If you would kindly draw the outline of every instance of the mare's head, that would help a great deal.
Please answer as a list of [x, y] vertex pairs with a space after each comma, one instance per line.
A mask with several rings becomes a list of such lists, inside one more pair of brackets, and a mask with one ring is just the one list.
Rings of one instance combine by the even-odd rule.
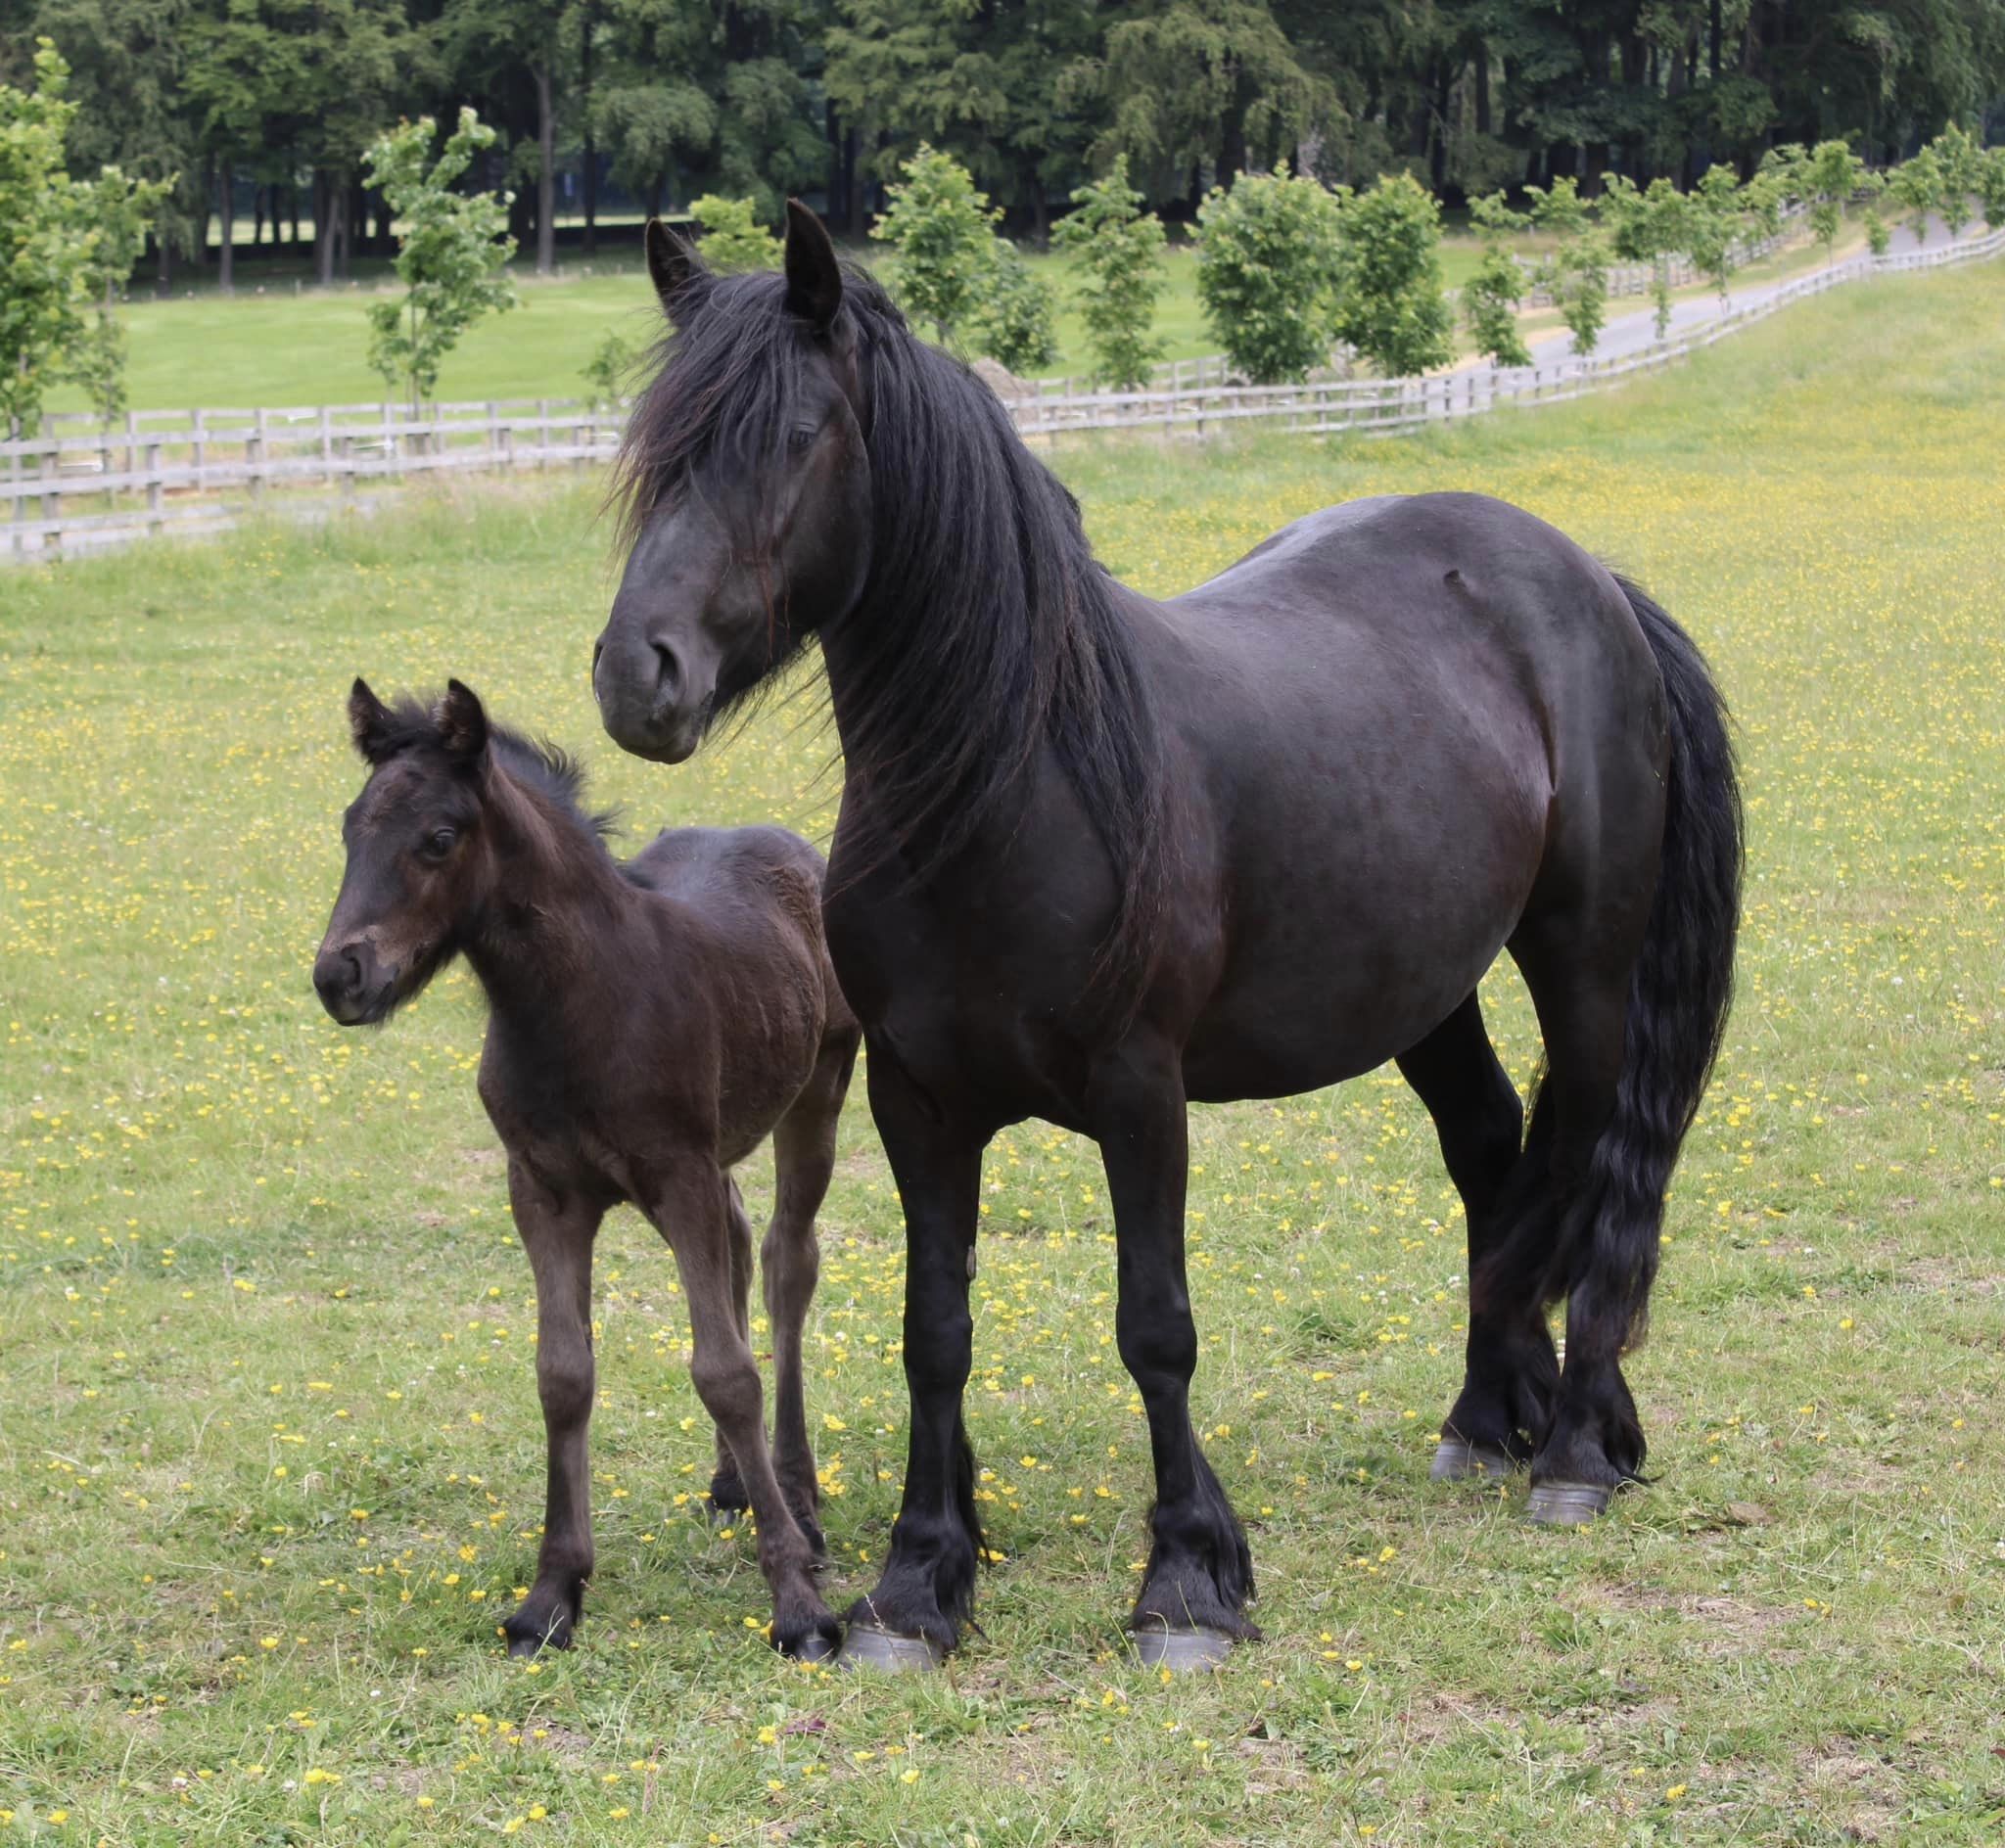
[[488, 900], [496, 876], [490, 830], [490, 731], [481, 700], [457, 680], [430, 707], [407, 698], [388, 707], [358, 677], [350, 694], [348, 713], [353, 744], [369, 768], [368, 781], [343, 816], [346, 872], [312, 976], [327, 1011], [342, 1025], [376, 1024], [419, 992], [463, 944], [469, 923]]
[[872, 550], [867, 413], [860, 376], [860, 325], [844, 308], [846, 289], [877, 295], [873, 285], [844, 276], [824, 228], [811, 210], [792, 203], [782, 272], [716, 277], [673, 230], [650, 221], [645, 245], [652, 281], [676, 331], [660, 372], [633, 410], [617, 477], [629, 551], [621, 586], [593, 655], [593, 688], [606, 730], [625, 750], [659, 762], [677, 762], [693, 753], [716, 715], [781, 668], [815, 631], [854, 606], [870, 569]]

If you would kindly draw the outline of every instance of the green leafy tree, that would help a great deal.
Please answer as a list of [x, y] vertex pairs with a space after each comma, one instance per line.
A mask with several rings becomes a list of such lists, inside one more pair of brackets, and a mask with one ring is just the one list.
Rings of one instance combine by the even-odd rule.
[[1875, 257], [1887, 255], [1891, 240], [1891, 232], [1882, 209], [1882, 203], [1888, 191], [1888, 177], [1885, 173], [1869, 169], [1864, 176], [1860, 190], [1864, 201], [1861, 217], [1870, 253]]
[[1229, 191], [1214, 187], [1197, 215], [1197, 291], [1209, 327], [1236, 370], [1258, 385], [1299, 381], [1328, 357], [1339, 256], [1340, 203], [1337, 196], [1308, 175], [1291, 175], [1283, 162], [1269, 175], [1241, 173]]
[[1452, 316], [1444, 291], [1439, 258], [1439, 208], [1433, 197], [1409, 173], [1385, 176], [1348, 203], [1339, 218], [1339, 262], [1333, 331], [1388, 377], [1412, 377], [1445, 363], [1452, 355]]
[[1728, 300], [1730, 279], [1740, 259], [1744, 212], [1741, 184], [1736, 169], [1724, 164], [1713, 164], [1686, 198], [1685, 227], [1687, 252], [1695, 265], [1712, 281], [1723, 304]]
[[78, 110], [67, 97], [69, 68], [51, 40], [41, 38], [34, 55], [32, 90], [0, 83], [0, 433], [34, 432], [47, 392], [59, 383], [78, 383], [107, 418], [122, 406], [123, 343], [115, 318], [116, 300], [150, 220], [167, 193], [166, 182], [133, 182], [115, 166], [103, 167], [95, 181], [73, 181], [66, 167], [66, 143]]
[[583, 370], [588, 404], [595, 410], [618, 404], [626, 396], [634, 370], [642, 356], [642, 349], [621, 327], [607, 329]]
[[1018, 376], [1033, 375], [1049, 366], [1056, 356], [1056, 302], [1051, 286], [1034, 272], [1014, 245], [999, 237], [995, 241], [986, 295], [977, 314], [976, 341], [979, 349]]
[[1952, 120], [1930, 146], [1940, 171], [1940, 211], [1952, 241], [1960, 236], [1972, 218], [1971, 198], [1981, 185], [1985, 159], [1980, 145], [1961, 124]]
[[1835, 254], [1835, 244], [1842, 227], [1845, 205], [1865, 184], [1866, 165], [1843, 141], [1828, 140], [1817, 144], [1802, 166], [1803, 195], [1808, 207], [1808, 219], [1813, 235], [1826, 246], [1828, 264]]
[[707, 193], [691, 202], [689, 210], [704, 229], [700, 247], [703, 259], [712, 270], [723, 273], [778, 267], [784, 250], [778, 238], [757, 220], [757, 202], [750, 198], [731, 198]]
[[1526, 289], [1526, 273], [1510, 247], [1510, 240], [1529, 226], [1529, 215], [1511, 209], [1502, 191], [1471, 199], [1470, 215], [1482, 238], [1482, 252], [1476, 270], [1464, 287], [1462, 300], [1476, 351], [1490, 355], [1499, 366], [1529, 365], [1532, 357], [1518, 325], [1518, 307]]
[[504, 267], [516, 245], [506, 233], [506, 201], [486, 193], [458, 193], [452, 188], [477, 156], [497, 139], [471, 108], [461, 108], [456, 128], [435, 162], [430, 153], [437, 125], [430, 116], [402, 124], [368, 148], [365, 158], [368, 184], [380, 188], [404, 231], [395, 267], [406, 293], [369, 304], [369, 363], [393, 389], [402, 386], [413, 408], [435, 392], [442, 362], [469, 327], [485, 313], [512, 308], [518, 298]]
[[1781, 236], [1788, 198], [1782, 177], [1766, 168], [1760, 168], [1741, 187], [1741, 201], [1749, 238], [1758, 241], [1775, 240]]
[[1983, 157], [1978, 175], [1978, 186], [1983, 217], [1987, 228], [1995, 230], [2005, 225], [2005, 145], [1989, 150]]
[[1052, 242], [1074, 258], [1075, 298], [1085, 323], [1096, 379], [1117, 390], [1137, 390], [1148, 385], [1153, 364], [1161, 355], [1164, 344], [1151, 333], [1156, 299], [1164, 285], [1162, 254], [1166, 236], [1160, 220], [1142, 209], [1143, 196], [1129, 186], [1127, 155], [1118, 156], [1104, 177], [1080, 187], [1070, 195], [1075, 210], [1055, 225]]
[[890, 204], [869, 234], [892, 247], [887, 276], [894, 294], [909, 314], [931, 322], [943, 343], [973, 316], [994, 271], [994, 226], [1002, 215], [975, 186], [967, 170], [951, 156], [924, 143], [901, 167], [902, 180], [887, 189]]
[[1534, 225], [1558, 238], [1557, 248], [1545, 266], [1544, 281], [1573, 338], [1574, 352], [1584, 355], [1593, 352], [1605, 322], [1608, 294], [1609, 240], [1607, 231], [1594, 221], [1578, 192], [1577, 180], [1572, 175], [1556, 178], [1548, 189], [1527, 188]]
[[1941, 205], [1943, 182], [1941, 165], [1933, 149], [1926, 147], [1894, 170], [1889, 183], [1889, 191], [1895, 202], [1909, 213], [1909, 221], [1918, 245], [1926, 245], [1930, 220]]
[[1650, 264], [1655, 333], [1660, 342], [1667, 333], [1672, 311], [1670, 293], [1670, 258], [1691, 249], [1695, 213], [1690, 200], [1662, 176], [1640, 189], [1625, 175], [1605, 175], [1605, 193], [1602, 209], [1615, 255], [1622, 260]]

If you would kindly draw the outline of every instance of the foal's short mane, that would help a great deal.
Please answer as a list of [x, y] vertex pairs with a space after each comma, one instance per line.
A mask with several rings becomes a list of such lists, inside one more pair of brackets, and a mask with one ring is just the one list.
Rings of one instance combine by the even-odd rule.
[[[602, 848], [617, 822], [618, 809], [591, 810], [584, 806], [586, 773], [580, 761], [556, 745], [493, 722], [490, 716], [488, 731], [489, 750], [512, 778], [536, 790], [580, 834]], [[405, 693], [390, 704], [379, 749], [382, 757], [424, 752], [444, 761], [446, 755], [440, 735], [435, 705]]]
[[[1149, 694], [1114, 583], [1094, 559], [1074, 497], [1026, 447], [995, 394], [959, 361], [914, 338], [882, 287], [849, 266], [835, 335], [851, 327], [857, 338], [873, 508], [871, 572], [856, 607], [821, 630], [843, 656], [841, 726], [848, 783], [865, 792], [886, 842], [919, 879], [937, 871], [990, 820], [1014, 821], [1007, 806], [1042, 748], [1056, 757], [1111, 861], [1120, 900], [1095, 968], [1118, 1013], [1133, 1005], [1152, 960], [1166, 878], [1161, 746]], [[613, 489], [627, 545], [702, 465], [742, 481], [779, 477], [787, 434], [800, 419], [818, 338], [785, 306], [782, 277], [750, 274], [714, 281], [684, 330], [669, 338], [628, 426]], [[783, 591], [769, 678], [807, 639], [785, 621]]]

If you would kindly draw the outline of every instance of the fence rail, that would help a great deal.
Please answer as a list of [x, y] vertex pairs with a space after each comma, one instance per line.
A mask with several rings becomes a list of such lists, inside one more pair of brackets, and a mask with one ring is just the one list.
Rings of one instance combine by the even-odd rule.
[[[34, 561], [116, 546], [157, 534], [223, 530], [260, 511], [315, 518], [355, 501], [359, 485], [459, 471], [584, 469], [616, 454], [626, 407], [542, 399], [434, 404], [418, 414], [386, 404], [133, 413], [111, 429], [76, 415], [45, 418], [43, 435], [0, 443], [0, 562]], [[1191, 361], [1147, 392], [1026, 394], [1006, 406], [1022, 435], [1042, 441], [1100, 430], [1203, 437], [1257, 420], [1293, 433], [1385, 435], [1514, 405], [1555, 404], [1657, 370], [1796, 301], [1868, 275], [1912, 272], [1993, 256], [2005, 250], [2003, 230], [1935, 249], [1855, 259], [1804, 276], [1691, 331], [1619, 357], [1565, 357], [1523, 368], [1479, 367], [1407, 380], [1318, 379], [1299, 386], [1236, 387]]]

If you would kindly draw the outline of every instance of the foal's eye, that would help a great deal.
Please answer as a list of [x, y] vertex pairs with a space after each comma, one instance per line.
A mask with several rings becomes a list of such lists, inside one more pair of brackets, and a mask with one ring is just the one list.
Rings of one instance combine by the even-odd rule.
[[818, 428], [811, 426], [795, 427], [788, 434], [788, 447], [791, 452], [798, 453], [806, 450], [814, 441], [818, 433]]
[[429, 859], [437, 861], [442, 860], [449, 854], [456, 838], [455, 831], [448, 827], [435, 830], [426, 840], [421, 849], [423, 855]]

